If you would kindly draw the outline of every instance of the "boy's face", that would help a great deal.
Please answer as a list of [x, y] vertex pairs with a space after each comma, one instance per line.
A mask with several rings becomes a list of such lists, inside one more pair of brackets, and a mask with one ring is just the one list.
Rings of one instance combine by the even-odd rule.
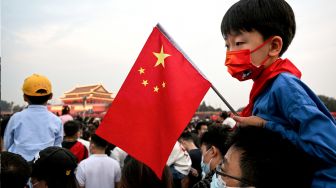
[[[255, 31], [248, 32], [244, 31], [239, 34], [230, 34], [225, 37], [225, 44], [227, 48], [227, 51], [233, 51], [244, 50], [248, 49], [251, 51], [255, 49], [264, 43], [263, 37], [262, 36], [259, 32]], [[252, 53], [251, 54], [252, 63], [256, 66], [260, 66], [263, 61], [267, 57], [270, 50], [270, 44], [272, 43], [268, 43], [256, 51]], [[270, 63], [270, 61], [265, 62], [265, 67], [267, 67]]]

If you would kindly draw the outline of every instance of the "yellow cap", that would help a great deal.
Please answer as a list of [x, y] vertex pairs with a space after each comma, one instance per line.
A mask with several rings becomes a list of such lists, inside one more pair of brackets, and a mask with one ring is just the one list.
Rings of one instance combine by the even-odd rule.
[[25, 94], [29, 96], [43, 96], [48, 95], [52, 93], [52, 87], [50, 82], [47, 77], [41, 75], [35, 74], [33, 74], [25, 79], [23, 84], [22, 89], [24, 93]]

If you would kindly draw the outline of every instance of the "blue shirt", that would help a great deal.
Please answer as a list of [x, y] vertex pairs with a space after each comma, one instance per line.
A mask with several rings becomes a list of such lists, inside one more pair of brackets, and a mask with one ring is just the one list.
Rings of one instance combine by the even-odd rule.
[[324, 161], [324, 166], [319, 169], [315, 174], [312, 187], [336, 187], [336, 122], [328, 110], [315, 94], [299, 79], [293, 75], [288, 73], [280, 73], [271, 84], [267, 86], [261, 94], [256, 98], [252, 114], [267, 120], [265, 128], [266, 128], [279, 133], [285, 138], [289, 139], [292, 143], [299, 147], [312, 156], [320, 160]]
[[63, 138], [63, 128], [61, 120], [55, 115], [47, 110], [47, 107], [43, 105], [29, 105], [27, 108], [20, 112], [15, 113], [10, 119], [6, 128], [4, 136], [4, 146], [6, 150], [15, 153], [20, 154], [24, 158], [29, 161], [33, 159], [36, 153], [45, 148], [51, 146], [61, 146]]

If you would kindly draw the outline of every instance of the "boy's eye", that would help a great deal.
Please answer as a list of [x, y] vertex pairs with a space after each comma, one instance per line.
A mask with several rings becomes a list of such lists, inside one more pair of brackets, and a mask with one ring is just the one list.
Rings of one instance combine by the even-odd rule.
[[235, 42], [235, 45], [238, 46], [242, 45], [244, 43], [242, 42]]

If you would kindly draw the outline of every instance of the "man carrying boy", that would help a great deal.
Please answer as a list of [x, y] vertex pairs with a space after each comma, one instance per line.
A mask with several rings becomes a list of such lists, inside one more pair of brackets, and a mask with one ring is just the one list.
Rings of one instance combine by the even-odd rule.
[[63, 138], [63, 127], [61, 121], [57, 116], [50, 112], [48, 110], [46, 105], [48, 100], [52, 98], [52, 89], [50, 81], [45, 76], [34, 74], [25, 79], [22, 89], [24, 94], [24, 100], [28, 103], [28, 107], [22, 111], [14, 114], [10, 119], [6, 128], [4, 138], [4, 145], [5, 149], [11, 152], [19, 154], [24, 157], [27, 161], [31, 161], [38, 152], [43, 149], [50, 146], [61, 146]]
[[316, 173], [311, 187], [335, 187], [336, 177], [336, 123], [327, 109], [315, 94], [300, 80], [301, 72], [287, 59], [280, 59], [281, 55], [286, 51], [294, 36], [296, 27], [294, 14], [292, 8], [283, 0], [241, 0], [232, 6], [225, 14], [221, 25], [221, 29], [227, 48], [227, 52], [225, 65], [228, 67], [228, 71], [232, 76], [241, 81], [252, 79], [254, 82], [250, 95], [249, 103], [242, 113], [242, 117], [234, 117], [240, 127], [249, 125], [263, 127], [278, 133], [315, 158], [319, 168]]

